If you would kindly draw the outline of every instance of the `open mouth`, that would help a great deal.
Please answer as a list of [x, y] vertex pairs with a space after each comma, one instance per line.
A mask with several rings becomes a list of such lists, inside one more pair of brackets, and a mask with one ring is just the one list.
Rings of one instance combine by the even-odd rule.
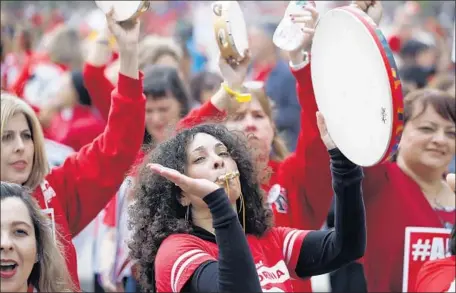
[[1, 264], [0, 267], [0, 271], [3, 272], [9, 272], [14, 271], [17, 267], [19, 265], [15, 264]]

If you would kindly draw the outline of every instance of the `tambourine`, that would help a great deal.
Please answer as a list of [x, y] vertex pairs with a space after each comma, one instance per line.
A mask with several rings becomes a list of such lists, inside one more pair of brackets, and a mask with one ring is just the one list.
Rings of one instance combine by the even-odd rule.
[[239, 4], [237, 1], [217, 1], [212, 4], [213, 17], [213, 24], [216, 40], [222, 57], [230, 63], [237, 63], [243, 60], [245, 50], [249, 48], [248, 39], [248, 35], [243, 13]]
[[[293, 23], [290, 17], [291, 13], [302, 11], [302, 8], [309, 4], [314, 6], [316, 6], [314, 1], [290, 1], [283, 18], [276, 29], [273, 36], [273, 41], [276, 46], [281, 49], [285, 51], [292, 51], [297, 50], [302, 43], [303, 39], [305, 35], [301, 30], [304, 26], [303, 24], [299, 24]], [[312, 17], [310, 12], [307, 12], [307, 16], [311, 19]]]
[[149, 1], [95, 1], [96, 5], [106, 14], [108, 14], [114, 8], [113, 19], [118, 22], [123, 22], [135, 19], [143, 13], [149, 9], [150, 3]]
[[348, 159], [360, 166], [372, 166], [389, 160], [397, 147], [403, 125], [403, 100], [401, 84], [393, 54], [389, 47], [386, 39], [369, 16], [359, 9], [351, 7], [344, 7], [331, 10], [324, 15], [317, 24], [311, 51], [311, 75], [317, 104], [320, 112], [324, 115], [328, 131], [335, 144]]

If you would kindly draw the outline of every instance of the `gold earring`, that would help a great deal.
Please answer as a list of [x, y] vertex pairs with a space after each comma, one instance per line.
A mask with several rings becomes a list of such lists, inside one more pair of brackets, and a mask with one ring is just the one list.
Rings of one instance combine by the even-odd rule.
[[245, 204], [243, 195], [241, 192], [240, 197], [240, 205], [238, 213], [240, 213], [242, 209], [243, 216], [242, 214], [242, 219], [243, 223], [242, 224], [244, 232], [245, 232], [246, 217], [245, 212]]
[[187, 205], [187, 207], [185, 217], [185, 221], [188, 222], [189, 222], [189, 217], [190, 209], [190, 205]]

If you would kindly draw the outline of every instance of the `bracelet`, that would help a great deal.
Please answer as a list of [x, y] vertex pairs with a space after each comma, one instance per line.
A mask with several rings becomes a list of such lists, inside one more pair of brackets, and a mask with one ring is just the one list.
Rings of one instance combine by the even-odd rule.
[[289, 65], [293, 70], [299, 70], [303, 68], [309, 64], [310, 60], [310, 54], [306, 51], [302, 51], [303, 57], [303, 61], [301, 63], [294, 65], [290, 60]]
[[235, 98], [239, 103], [243, 103], [248, 102], [251, 100], [251, 94], [247, 93], [248, 94], [237, 92], [235, 91], [230, 88], [229, 87], [224, 81], [222, 84], [223, 89], [230, 95], [235, 97]]

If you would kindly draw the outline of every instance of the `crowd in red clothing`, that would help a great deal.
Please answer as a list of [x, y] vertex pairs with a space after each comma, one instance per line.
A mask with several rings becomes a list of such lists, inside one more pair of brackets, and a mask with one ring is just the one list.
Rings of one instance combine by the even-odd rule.
[[[151, 241], [152, 224], [143, 232], [128, 229], [128, 208], [143, 191], [134, 188], [146, 182], [139, 171], [144, 162], [157, 155], [153, 151], [181, 131], [206, 123], [221, 124], [229, 130], [245, 133], [265, 201], [273, 212], [275, 227], [289, 227], [279, 236], [271, 237], [289, 245], [282, 249], [301, 248], [309, 231], [331, 230], [329, 215], [335, 210], [331, 168], [327, 167], [333, 162], [325, 135], [324, 119], [319, 115], [312, 84], [309, 52], [312, 44], [312, 34], [308, 32], [299, 50], [267, 58], [251, 53], [235, 68], [220, 59], [220, 74], [205, 72], [194, 75], [190, 69], [191, 57], [186, 46], [170, 38], [154, 36], [140, 37], [139, 19], [133, 28], [125, 28], [107, 16], [107, 26], [99, 32], [94, 40], [82, 41], [78, 31], [59, 21], [55, 22], [43, 38], [41, 51], [33, 44], [30, 30], [17, 30], [15, 51], [9, 46], [2, 26], [1, 126], [2, 144], [2, 182], [11, 182], [27, 187], [39, 205], [52, 220], [52, 227], [66, 261], [71, 280], [65, 289], [81, 288], [77, 271], [77, 255], [72, 239], [94, 220], [104, 227], [98, 234], [99, 263], [95, 269], [95, 290], [136, 292], [152, 288], [168, 288], [194, 291], [193, 280], [201, 267], [213, 260], [212, 255], [196, 262], [197, 252], [192, 248], [179, 250], [175, 264], [161, 263], [159, 267], [173, 271], [179, 262], [183, 264], [176, 278], [185, 275], [185, 282], [177, 282], [174, 276], [163, 285], [163, 274], [151, 271], [155, 278], [144, 277], [147, 261], [135, 259], [138, 245], [130, 255], [129, 239]], [[455, 235], [450, 232], [455, 223], [455, 201], [454, 176], [448, 175], [450, 186], [445, 180], [454, 163], [456, 139], [455, 64], [451, 61], [448, 33], [434, 23], [427, 22], [422, 27], [409, 25], [420, 19], [420, 8], [413, 3], [407, 3], [397, 17], [398, 23], [388, 40], [398, 62], [404, 94], [404, 126], [399, 149], [392, 161], [363, 169], [362, 189], [364, 201], [367, 244], [362, 257], [348, 261], [340, 270], [328, 270], [332, 292], [354, 289], [359, 292], [398, 292], [405, 289], [409, 292], [447, 292], [455, 281]], [[297, 97], [300, 107], [299, 133], [296, 139], [296, 148], [292, 153], [287, 149], [288, 141], [279, 134], [273, 102], [278, 97], [268, 97], [265, 85], [275, 64], [285, 60], [295, 80]], [[49, 268], [38, 254], [27, 273], [20, 262], [10, 271], [17, 272], [10, 277], [4, 267], [15, 261], [16, 238], [9, 236], [2, 214], [2, 286], [13, 292], [29, 291], [55, 288], [39, 279], [31, 281], [36, 265], [42, 270]], [[46, 140], [70, 147], [74, 152], [49, 170]], [[297, 292], [313, 292], [310, 278], [301, 279], [292, 271], [287, 280], [278, 277], [276, 288], [291, 288]], [[437, 250], [439, 236], [443, 239], [442, 250], [420, 260], [412, 256], [418, 241], [429, 241], [431, 249]], [[219, 84], [223, 82], [228, 88], [247, 91], [252, 97], [251, 102], [240, 104]], [[369, 8], [366, 1], [352, 1], [370, 16], [381, 14], [380, 0]], [[317, 9], [309, 6], [303, 9], [312, 14], [312, 20], [305, 23], [311, 31], [315, 28], [319, 15]], [[293, 251], [293, 264], [286, 269], [298, 267], [298, 254]], [[206, 239], [198, 233], [199, 243], [204, 247]], [[189, 214], [197, 214], [192, 206]], [[181, 238], [180, 247], [187, 245]], [[162, 285], [157, 287], [150, 280]]]

